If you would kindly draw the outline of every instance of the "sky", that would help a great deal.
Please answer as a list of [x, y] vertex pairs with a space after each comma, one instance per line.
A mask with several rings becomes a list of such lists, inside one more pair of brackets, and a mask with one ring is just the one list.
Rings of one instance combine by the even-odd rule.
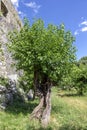
[[29, 20], [31, 24], [34, 18], [36, 18], [36, 19], [40, 18], [44, 21], [45, 25], [52, 24], [59, 26], [60, 24], [64, 23], [66, 31], [71, 31], [73, 36], [75, 36], [76, 40], [74, 44], [75, 44], [77, 51], [76, 53], [78, 61], [81, 57], [87, 56], [87, 0], [11, 0], [16, 9], [17, 10], [20, 17], [22, 20], [25, 17], [27, 17]]

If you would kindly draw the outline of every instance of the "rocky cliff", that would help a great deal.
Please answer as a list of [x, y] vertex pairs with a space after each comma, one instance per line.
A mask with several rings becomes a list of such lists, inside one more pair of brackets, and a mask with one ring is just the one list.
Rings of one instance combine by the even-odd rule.
[[11, 31], [16, 28], [16, 29], [20, 30], [21, 26], [22, 28], [22, 23], [19, 17], [17, 12], [12, 4], [10, 0], [0, 0], [0, 77], [2, 76], [7, 77], [8, 75], [15, 74], [15, 71], [12, 67], [11, 69], [12, 60], [10, 55], [7, 50], [6, 44], [8, 41], [7, 35], [9, 31]]

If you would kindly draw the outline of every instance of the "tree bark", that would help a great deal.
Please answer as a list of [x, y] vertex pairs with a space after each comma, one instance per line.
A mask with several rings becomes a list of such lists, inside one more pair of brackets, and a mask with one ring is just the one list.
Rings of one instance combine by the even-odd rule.
[[42, 97], [41, 97], [39, 105], [34, 109], [31, 115], [31, 118], [36, 118], [40, 120], [43, 127], [45, 126], [46, 127], [50, 121], [51, 106], [51, 87], [49, 83], [45, 82], [44, 86], [43, 84], [42, 87], [42, 92], [41, 90], [42, 94]]
[[50, 121], [51, 106], [51, 83], [47, 75], [39, 72], [40, 71], [37, 71], [36, 67], [34, 70], [34, 90], [35, 90], [39, 88], [41, 95], [40, 102], [38, 106], [34, 109], [31, 115], [31, 119], [34, 118], [39, 119], [40, 120], [43, 127], [45, 126], [46, 127]]
[[42, 97], [39, 104], [33, 111], [31, 115], [31, 119], [34, 118], [40, 119], [42, 115], [43, 108], [43, 104], [44, 98]]
[[39, 81], [39, 74], [37, 68], [36, 70], [36, 66], [34, 66], [34, 90], [33, 101], [35, 99], [36, 91], [37, 87], [38, 89]]
[[46, 100], [46, 105], [43, 112], [41, 120], [42, 126], [45, 126], [46, 127], [50, 121], [51, 107], [51, 92], [49, 90], [45, 98]]

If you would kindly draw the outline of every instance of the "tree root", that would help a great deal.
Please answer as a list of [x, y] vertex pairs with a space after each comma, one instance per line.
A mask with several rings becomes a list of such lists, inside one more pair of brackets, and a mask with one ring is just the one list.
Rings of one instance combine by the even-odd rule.
[[46, 127], [50, 121], [50, 117], [51, 109], [51, 102], [50, 93], [48, 93], [46, 99], [46, 103], [47, 103], [46, 107], [43, 112], [42, 116], [41, 121], [42, 126], [45, 126]]
[[50, 120], [51, 106], [51, 101], [50, 94], [48, 91], [46, 98], [46, 106], [44, 109], [43, 105], [44, 101], [44, 97], [42, 98], [41, 99], [40, 103], [34, 110], [31, 115], [31, 119], [34, 118], [39, 119], [40, 120], [43, 127], [46, 127], [48, 124]]
[[43, 104], [44, 98], [41, 98], [41, 100], [39, 104], [33, 111], [31, 115], [31, 119], [34, 118], [40, 119], [42, 115], [43, 111]]

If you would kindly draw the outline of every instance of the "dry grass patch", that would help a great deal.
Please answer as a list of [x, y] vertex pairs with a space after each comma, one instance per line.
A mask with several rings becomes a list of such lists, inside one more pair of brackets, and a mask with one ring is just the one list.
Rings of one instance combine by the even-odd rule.
[[63, 100], [69, 105], [79, 109], [86, 110], [87, 110], [87, 102], [85, 100], [81, 100], [80, 96], [79, 99], [75, 97], [76, 98], [70, 97], [64, 97], [64, 99]]

